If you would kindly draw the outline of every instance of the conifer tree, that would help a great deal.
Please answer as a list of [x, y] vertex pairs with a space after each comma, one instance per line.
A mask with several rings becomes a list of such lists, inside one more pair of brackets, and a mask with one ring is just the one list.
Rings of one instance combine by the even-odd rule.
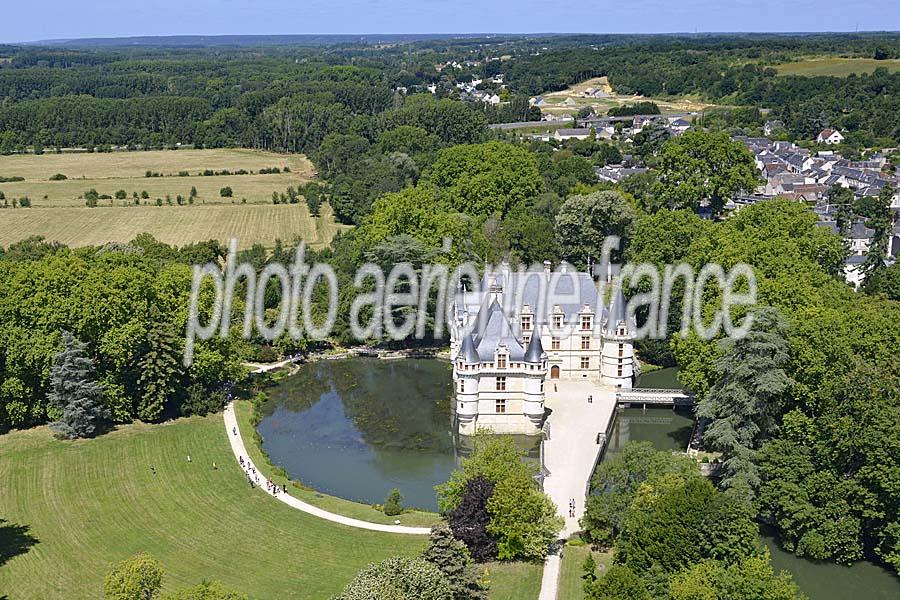
[[51, 404], [61, 416], [51, 427], [57, 434], [69, 438], [89, 437], [95, 433], [99, 422], [110, 418], [110, 413], [103, 401], [103, 387], [95, 381], [95, 372], [93, 360], [88, 356], [86, 344], [80, 341], [67, 331], [62, 331], [64, 349], [56, 355], [51, 373], [51, 390], [49, 397]]
[[715, 362], [720, 376], [707, 395], [696, 407], [697, 417], [711, 420], [703, 435], [705, 444], [723, 453], [725, 473], [721, 480], [722, 487], [745, 500], [751, 501], [760, 482], [758, 471], [753, 459], [756, 450], [763, 439], [773, 432], [783, 401], [793, 382], [786, 371], [789, 361], [789, 349], [786, 337], [786, 323], [775, 308], [762, 308], [755, 311], [751, 330], [741, 339], [724, 341], [725, 354]]
[[488, 597], [486, 588], [481, 585], [479, 570], [473, 562], [465, 543], [455, 538], [449, 526], [443, 521], [432, 526], [428, 545], [421, 555], [425, 560], [437, 566], [449, 582], [454, 600], [484, 600]]

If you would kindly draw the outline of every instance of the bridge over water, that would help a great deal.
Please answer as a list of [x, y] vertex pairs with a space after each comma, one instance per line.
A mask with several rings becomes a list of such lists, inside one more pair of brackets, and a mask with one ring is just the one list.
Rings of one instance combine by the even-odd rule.
[[627, 407], [656, 406], [670, 406], [674, 407], [693, 406], [695, 394], [682, 389], [648, 388], [633, 388], [616, 390], [616, 401], [618, 405]]

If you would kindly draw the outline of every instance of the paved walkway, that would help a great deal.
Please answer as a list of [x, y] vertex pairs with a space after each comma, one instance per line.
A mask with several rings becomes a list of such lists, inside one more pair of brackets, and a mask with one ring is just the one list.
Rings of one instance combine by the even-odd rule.
[[558, 592], [558, 586], [561, 567], [561, 555], [558, 553], [547, 555], [545, 560], [540, 592], [538, 600], [556, 600]]
[[[429, 527], [414, 527], [398, 525], [379, 524], [360, 520], [329, 512], [320, 508], [297, 499], [282, 491], [276, 493], [266, 490], [265, 482], [266, 478], [257, 465], [255, 470], [261, 484], [256, 486], [259, 490], [294, 508], [323, 519], [344, 525], [357, 528], [396, 534], [427, 535], [431, 532]], [[249, 455], [244, 444], [236, 419], [233, 403], [229, 403], [224, 412], [224, 418], [226, 433], [230, 442], [236, 461], [243, 457], [245, 474], [253, 465], [249, 460]]]
[[[556, 504], [560, 515], [565, 518], [565, 525], [559, 536], [565, 539], [580, 531], [578, 521], [584, 513], [587, 488], [601, 447], [597, 443], [597, 434], [606, 432], [615, 411], [616, 402], [614, 389], [589, 380], [555, 380], [546, 382], [545, 405], [551, 409], [549, 438], [544, 444], [544, 461], [549, 474], [544, 481], [544, 490]], [[569, 505], [573, 498], [575, 502], [574, 516], [570, 516]], [[592, 403], [586, 400], [592, 395]]]

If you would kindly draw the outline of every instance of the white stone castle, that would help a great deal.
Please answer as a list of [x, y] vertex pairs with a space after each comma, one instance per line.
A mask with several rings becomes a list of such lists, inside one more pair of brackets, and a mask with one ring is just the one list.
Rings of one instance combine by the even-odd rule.
[[451, 355], [455, 393], [454, 411], [460, 433], [470, 435], [481, 429], [507, 434], [539, 434], [545, 415], [545, 390], [555, 379], [586, 379], [603, 386], [631, 388], [634, 371], [634, 325], [626, 316], [625, 303], [621, 289], [617, 289], [608, 311], [605, 307], [598, 285], [589, 273], [579, 272], [564, 264], [552, 274], [549, 262], [545, 262], [543, 270], [512, 272], [504, 263], [498, 271], [486, 273], [477, 291], [458, 291], [452, 308]]

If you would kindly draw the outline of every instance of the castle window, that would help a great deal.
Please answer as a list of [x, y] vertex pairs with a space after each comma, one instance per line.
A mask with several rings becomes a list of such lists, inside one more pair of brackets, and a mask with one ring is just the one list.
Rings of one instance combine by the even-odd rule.
[[497, 357], [497, 368], [501, 369], [505, 369], [506, 367], [506, 355], [500, 353]]
[[590, 358], [586, 356], [582, 356], [580, 359], [580, 368], [583, 369], [589, 369], [590, 367]]
[[528, 315], [526, 316], [522, 316], [521, 319], [521, 326], [523, 331], [530, 331], [531, 329], [531, 317], [532, 316]]
[[625, 327], [620, 326], [618, 329], [618, 335], [623, 336], [626, 334]]
[[551, 350], [559, 350], [560, 348], [560, 339], [554, 336], [551, 340]]
[[584, 350], [589, 350], [590, 348], [590, 337], [588, 336], [582, 336], [581, 339], [581, 349]]
[[458, 392], [460, 393], [464, 393], [465, 389], [464, 382], [464, 380], [459, 380], [458, 383]]
[[561, 329], [562, 327], [563, 316], [561, 315], [554, 315], [553, 318], [553, 325], [554, 329]]
[[506, 389], [506, 377], [497, 377], [496, 380], [496, 391], [505, 391]]
[[584, 330], [590, 330], [591, 328], [591, 322], [592, 320], [590, 315], [583, 315], [581, 318], [581, 329]]
[[526, 347], [530, 342], [531, 336], [527, 335], [526, 335], [524, 336], [523, 337], [523, 342]]
[[506, 413], [506, 399], [497, 399], [495, 402], [495, 413], [500, 414]]
[[620, 378], [622, 376], [623, 370], [622, 366], [623, 365], [619, 364], [617, 370], [617, 374]]
[[540, 381], [540, 393], [544, 393], [544, 381], [542, 378]]
[[624, 350], [624, 344], [620, 344], [622, 343], [618, 344], [618, 356], [621, 357], [623, 356]]

